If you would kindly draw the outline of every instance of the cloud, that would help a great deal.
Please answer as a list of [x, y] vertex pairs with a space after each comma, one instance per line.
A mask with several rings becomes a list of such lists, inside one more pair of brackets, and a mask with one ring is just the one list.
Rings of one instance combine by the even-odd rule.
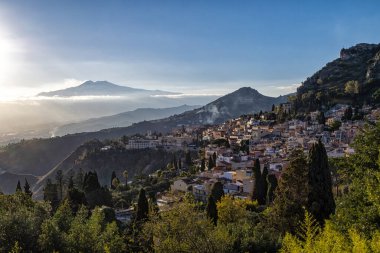
[[197, 93], [192, 94], [186, 93], [188, 94], [169, 94], [151, 95], [151, 97], [161, 98], [159, 97], [168, 98], [177, 99], [189, 97], [217, 97], [225, 95], [226, 94], [218, 93], [213, 94], [211, 93]]

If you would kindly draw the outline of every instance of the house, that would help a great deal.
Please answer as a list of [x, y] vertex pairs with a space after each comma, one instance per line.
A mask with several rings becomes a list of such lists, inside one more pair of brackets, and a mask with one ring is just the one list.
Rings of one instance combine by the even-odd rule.
[[175, 180], [171, 186], [171, 191], [174, 192], [178, 191], [181, 192], [186, 192], [190, 191], [192, 184], [192, 180], [188, 178], [183, 178]]
[[197, 184], [193, 186], [193, 192], [194, 198], [197, 202], [198, 201], [205, 203], [207, 202], [207, 199], [208, 195], [206, 191], [206, 187], [204, 185], [200, 184]]
[[248, 193], [252, 193], [254, 188], [254, 183], [255, 183], [253, 179], [249, 178], [248, 179], [244, 179], [242, 180], [243, 186], [243, 192]]

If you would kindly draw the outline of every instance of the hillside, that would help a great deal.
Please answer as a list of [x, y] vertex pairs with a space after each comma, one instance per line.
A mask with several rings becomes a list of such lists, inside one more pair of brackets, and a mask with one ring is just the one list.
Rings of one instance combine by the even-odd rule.
[[139, 122], [146, 120], [153, 120], [167, 117], [200, 107], [201, 106], [195, 106], [183, 105], [178, 107], [164, 108], [141, 108], [131, 111], [109, 116], [89, 119], [81, 122], [64, 125], [57, 128], [53, 133], [56, 136], [62, 136], [67, 134], [71, 134], [85, 132], [91, 132], [98, 131], [102, 129], [112, 128], [119, 127], [126, 127]]
[[125, 86], [118, 85], [105, 81], [87, 81], [80, 85], [60, 90], [39, 93], [37, 96], [53, 97], [55, 96], [59, 97], [82, 96], [113, 96], [111, 95], [117, 96], [134, 94], [147, 95], [175, 94], [179, 94], [176, 93], [158, 90], [150, 90], [138, 89]]
[[372, 103], [372, 95], [376, 90], [380, 88], [380, 44], [368, 44], [362, 43], [347, 49], [342, 49], [339, 58], [329, 63], [310, 77], [306, 79], [298, 89], [296, 98], [294, 104], [298, 111], [306, 111], [318, 109], [321, 107], [327, 107], [337, 103], [346, 103], [355, 104]]
[[148, 174], [160, 169], [165, 168], [168, 163], [172, 161], [173, 157], [172, 153], [161, 150], [128, 150], [115, 147], [109, 150], [103, 151], [100, 148], [104, 146], [103, 142], [96, 140], [85, 143], [79, 147], [69, 156], [36, 182], [33, 188], [35, 194], [34, 198], [41, 198], [43, 193], [42, 190], [45, 185], [47, 179], [51, 178], [54, 182], [54, 178], [58, 170], [62, 170], [65, 177], [66, 176], [71, 173], [77, 173], [80, 168], [83, 172], [96, 171], [101, 185], [110, 185], [112, 171], [114, 171], [119, 179], [123, 181], [123, 171], [128, 170], [128, 178], [133, 179], [135, 175], [143, 174]]
[[[268, 97], [263, 95], [251, 88], [245, 87], [224, 96], [206, 105], [206, 106], [162, 119], [142, 122], [134, 124], [128, 127], [115, 128], [105, 129], [100, 131], [67, 135], [66, 136], [43, 139], [38, 139], [28, 140], [6, 146], [0, 150], [0, 168], [12, 173], [19, 174], [32, 174], [36, 176], [43, 176], [72, 154], [81, 144], [94, 139], [102, 140], [119, 138], [124, 135], [131, 135], [139, 133], [145, 134], [148, 131], [154, 131], [164, 133], [170, 132], [174, 128], [178, 127], [182, 125], [195, 124], [201, 125], [206, 124], [217, 124], [244, 114], [253, 113], [270, 109], [272, 104], [277, 104], [286, 101], [287, 96], [281, 96], [277, 98]], [[14, 182], [9, 183], [14, 185]]]

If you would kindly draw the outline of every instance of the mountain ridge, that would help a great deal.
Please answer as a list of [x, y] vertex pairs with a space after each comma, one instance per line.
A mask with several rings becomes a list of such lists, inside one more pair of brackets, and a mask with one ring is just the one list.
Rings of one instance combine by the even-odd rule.
[[132, 94], [155, 95], [161, 95], [166, 94], [173, 95], [180, 94], [180, 93], [158, 90], [150, 90], [135, 88], [119, 85], [106, 81], [93, 81], [89, 80], [77, 86], [71, 87], [64, 89], [52, 91], [38, 93], [37, 96], [50, 97], [60, 97], [83, 96], [98, 96], [125, 95]]

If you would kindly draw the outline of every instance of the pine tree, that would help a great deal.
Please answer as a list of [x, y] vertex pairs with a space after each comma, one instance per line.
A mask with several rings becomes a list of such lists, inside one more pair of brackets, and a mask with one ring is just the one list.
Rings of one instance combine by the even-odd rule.
[[260, 180], [261, 174], [260, 163], [259, 159], [256, 159], [254, 163], [253, 173], [254, 181], [254, 187], [252, 195], [252, 199], [254, 200], [258, 200], [259, 196], [260, 186]]
[[32, 191], [30, 190], [30, 186], [26, 178], [25, 179], [24, 191], [27, 195], [32, 196]]
[[136, 217], [136, 221], [138, 222], [146, 220], [148, 218], [149, 208], [149, 204], [147, 199], [146, 196], [145, 190], [142, 188], [141, 188], [139, 193], [137, 206]]
[[325, 219], [329, 218], [330, 215], [334, 213], [335, 209], [335, 204], [333, 195], [332, 190], [332, 182], [331, 173], [329, 167], [327, 154], [324, 146], [320, 140], [316, 143], [310, 148], [308, 160], [309, 166], [309, 178], [308, 182], [309, 186], [308, 207], [309, 212], [313, 215], [320, 224], [323, 224]]
[[208, 199], [208, 202], [206, 208], [207, 217], [212, 221], [215, 226], [217, 225], [217, 220], [218, 216], [216, 203], [211, 194]]
[[19, 179], [16, 187], [16, 192], [22, 192], [22, 190], [21, 185]]
[[221, 200], [221, 199], [224, 195], [223, 185], [220, 181], [214, 183], [211, 189], [211, 194], [210, 194], [213, 198], [215, 202], [217, 202]]
[[278, 184], [276, 176], [274, 174], [270, 174], [269, 176], [268, 174], [267, 180], [268, 188], [266, 200], [268, 205], [273, 202], [274, 198], [275, 189], [277, 188]]

